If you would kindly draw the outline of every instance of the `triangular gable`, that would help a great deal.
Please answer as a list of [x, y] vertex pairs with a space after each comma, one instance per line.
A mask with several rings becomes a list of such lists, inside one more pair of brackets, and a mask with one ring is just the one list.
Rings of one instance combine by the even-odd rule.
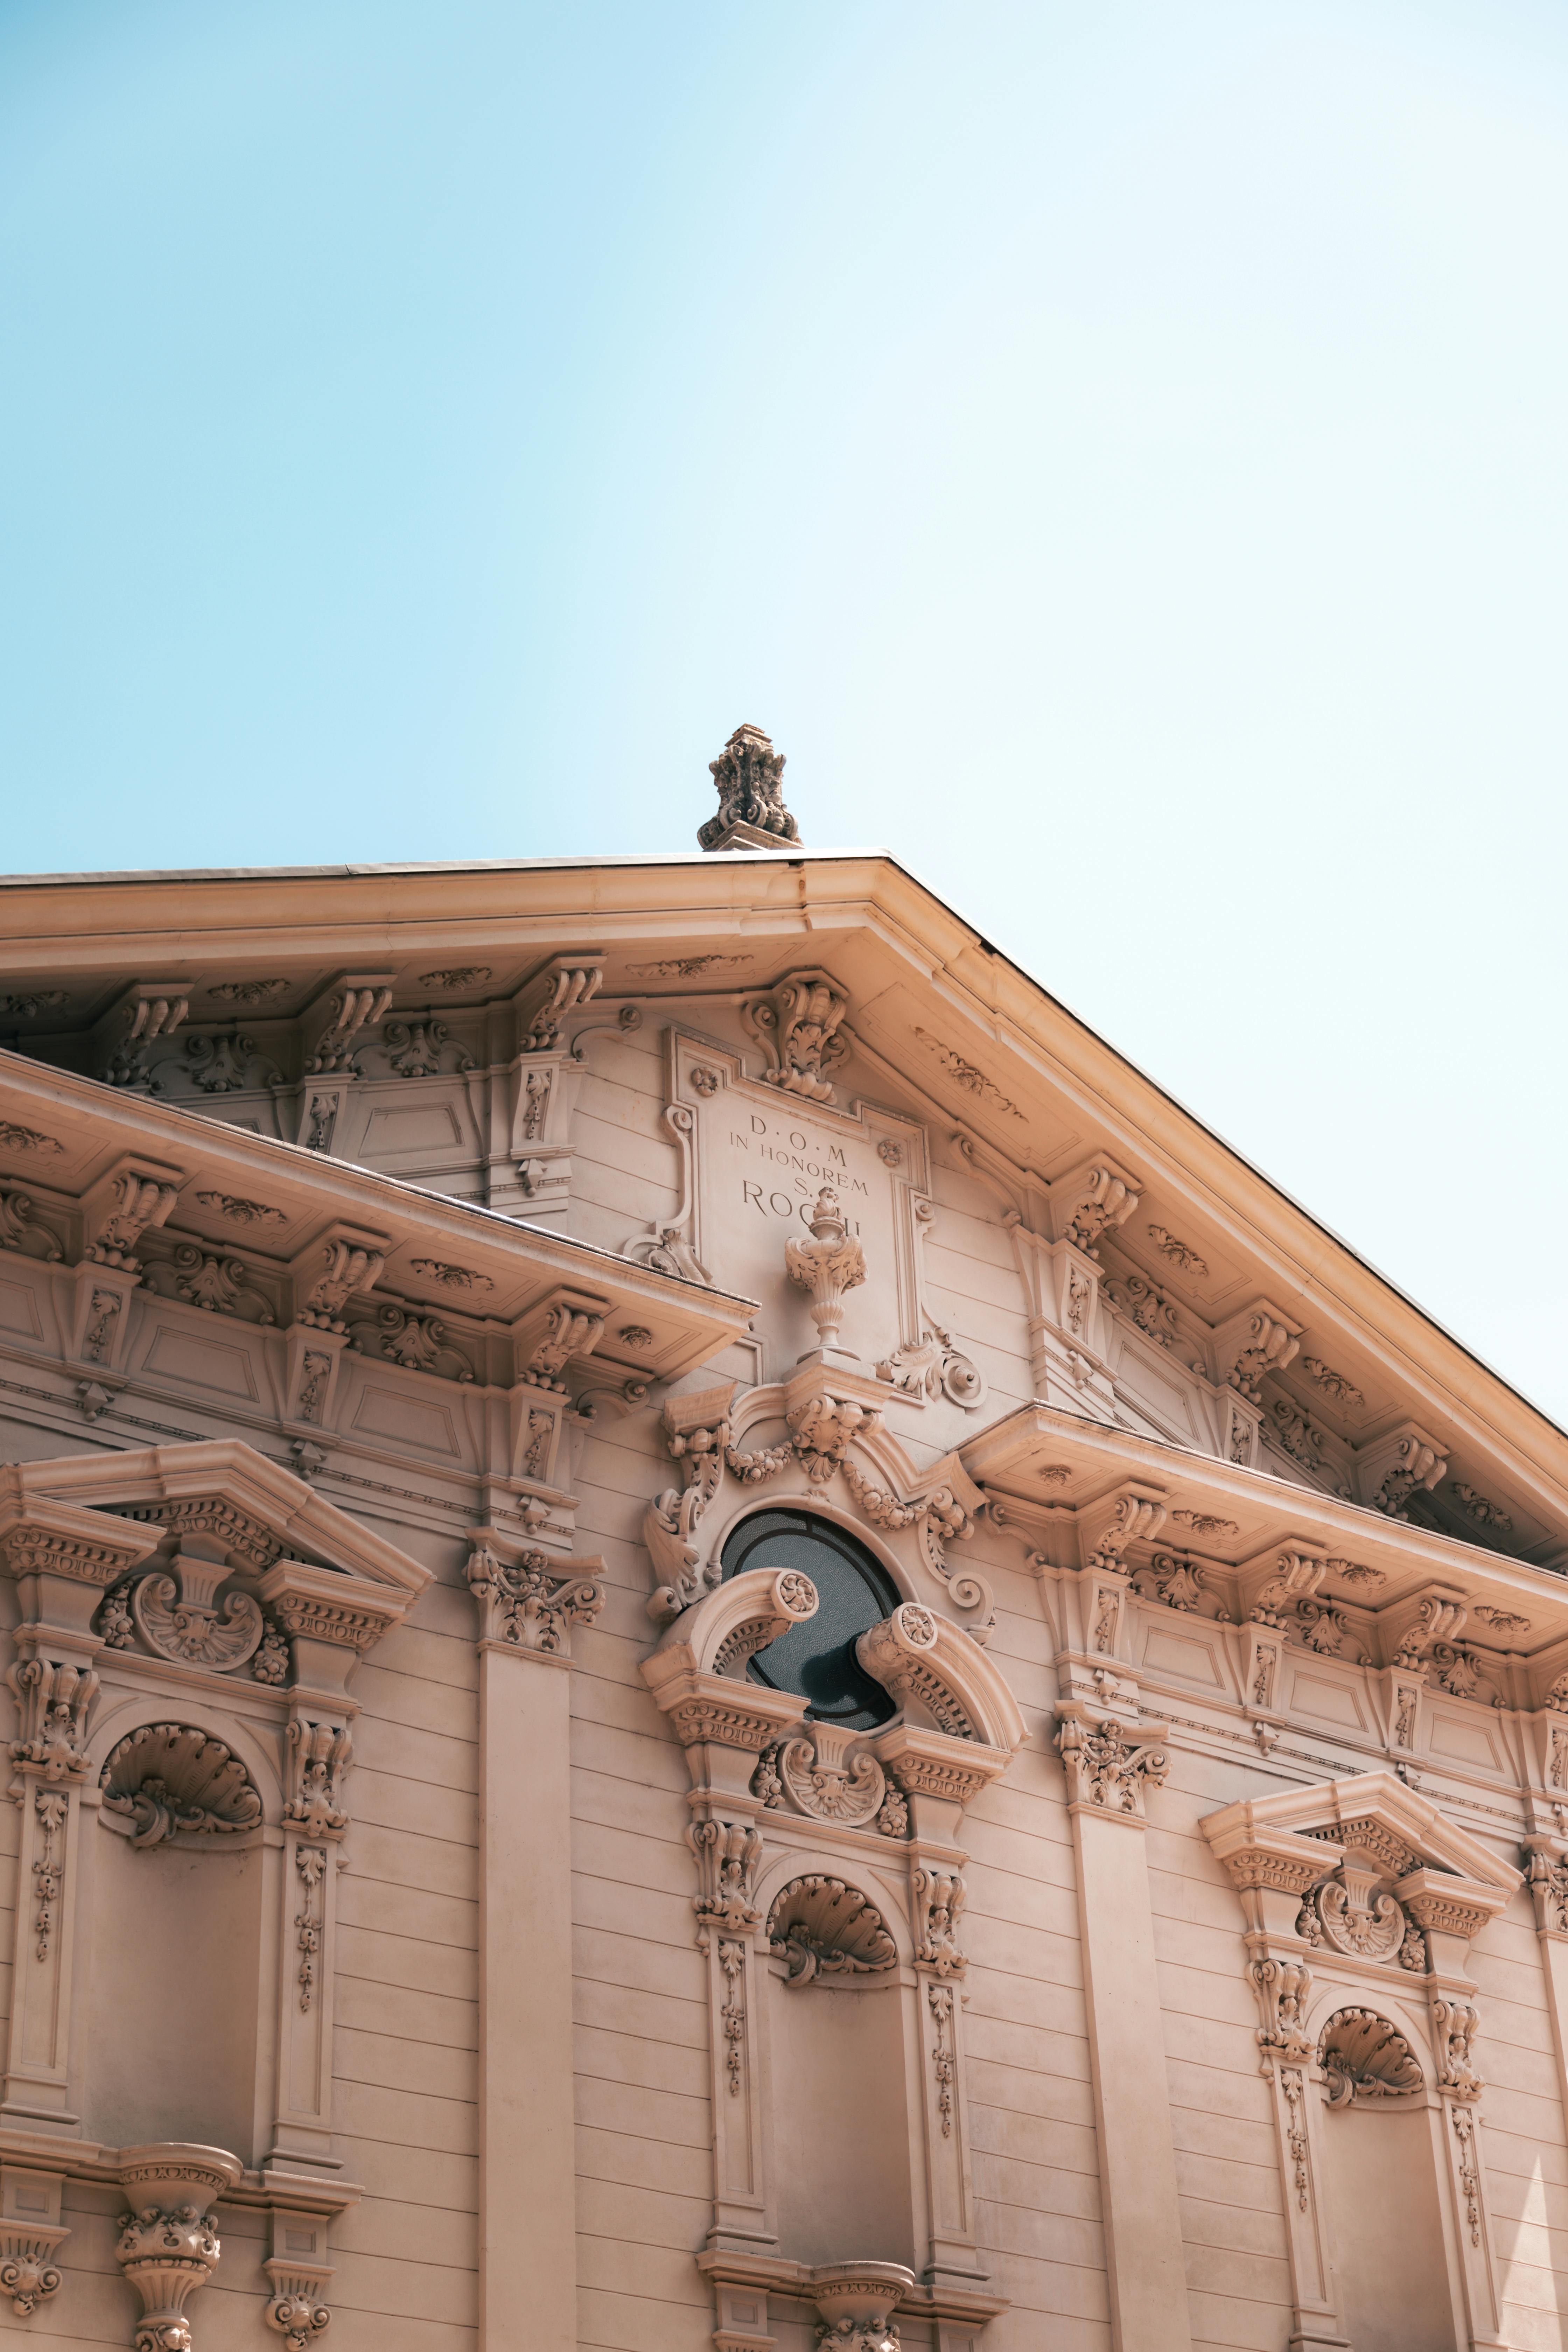
[[241, 1440], [225, 1439], [17, 1464], [0, 1470], [0, 1510], [61, 1503], [184, 1533], [205, 1533], [227, 1546], [233, 1568], [257, 1573], [287, 1558], [354, 1577], [410, 1605], [432, 1580], [432, 1571], [315, 1493], [309, 1486]]
[[[1214, 1853], [1228, 1865], [1246, 1854], [1286, 1863], [1291, 1856], [1310, 1864], [1313, 1844], [1370, 1854], [1390, 1877], [1403, 1878], [1422, 1866], [1455, 1876], [1504, 1901], [1522, 1882], [1521, 1874], [1388, 1770], [1376, 1770], [1234, 1803], [1205, 1817], [1200, 1826]], [[1337, 1854], [1321, 1859], [1322, 1870], [1331, 1868]]]

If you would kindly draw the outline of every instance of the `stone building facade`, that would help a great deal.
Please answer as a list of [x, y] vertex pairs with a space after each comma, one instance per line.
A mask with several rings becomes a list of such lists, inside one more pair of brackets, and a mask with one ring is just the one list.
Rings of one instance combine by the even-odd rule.
[[803, 848], [765, 737], [741, 730], [715, 767], [721, 803], [697, 855], [658, 859], [17, 879], [0, 891], [0, 1659], [11, 1777], [0, 1820], [0, 2328], [56, 2345], [346, 2352], [1056, 2352], [1561, 2347], [1568, 2339], [1568, 1440], [886, 856]]

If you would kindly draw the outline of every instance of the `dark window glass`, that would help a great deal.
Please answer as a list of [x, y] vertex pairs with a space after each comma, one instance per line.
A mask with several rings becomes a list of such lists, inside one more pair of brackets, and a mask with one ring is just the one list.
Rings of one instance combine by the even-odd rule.
[[892, 1581], [866, 1549], [831, 1522], [801, 1511], [773, 1509], [746, 1517], [730, 1535], [721, 1553], [723, 1580], [753, 1568], [798, 1569], [809, 1575], [820, 1596], [817, 1615], [782, 1636], [748, 1664], [748, 1675], [769, 1687], [802, 1697], [808, 1717], [858, 1728], [869, 1728], [889, 1719], [897, 1709], [890, 1695], [863, 1671], [854, 1652], [858, 1636], [889, 1615], [901, 1598]]

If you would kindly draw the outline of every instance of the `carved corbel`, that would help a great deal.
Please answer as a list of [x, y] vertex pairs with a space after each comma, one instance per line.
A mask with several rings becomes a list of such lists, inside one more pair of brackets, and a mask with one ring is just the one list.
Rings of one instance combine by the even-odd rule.
[[1568, 1940], [1568, 1847], [1562, 1840], [1536, 1834], [1526, 1841], [1523, 1848], [1526, 1874], [1534, 1908], [1538, 1935]]
[[481, 1640], [569, 1664], [572, 1627], [592, 1625], [605, 1599], [601, 1559], [569, 1559], [538, 1550], [515, 1547], [491, 1528], [470, 1549], [466, 1578], [481, 1612]]
[[1103, 1152], [1060, 1179], [1051, 1187], [1050, 1201], [1056, 1222], [1057, 1238], [1069, 1241], [1092, 1260], [1098, 1261], [1100, 1243], [1136, 1213], [1143, 1188], [1142, 1181]]
[[12, 1763], [29, 1768], [45, 1782], [80, 1781], [87, 1771], [86, 1743], [88, 1726], [100, 1686], [97, 1673], [78, 1659], [56, 1659], [37, 1651], [12, 1661], [5, 1678], [17, 1705], [21, 1736], [9, 1746]]
[[[1298, 1353], [1302, 1328], [1266, 1299], [1258, 1299], [1216, 1326], [1214, 1336], [1216, 1370], [1220, 1381], [1255, 1406], [1261, 1402], [1261, 1382], [1268, 1374], [1284, 1370]], [[1231, 1459], [1237, 1459], [1232, 1442]]]
[[592, 949], [558, 954], [530, 979], [514, 997], [521, 1054], [525, 1056], [551, 1055], [560, 1047], [563, 1024], [569, 1014], [584, 1009], [603, 986], [605, 950]]
[[263, 1573], [257, 1588], [263, 1609], [289, 1640], [294, 1679], [306, 1688], [324, 1694], [344, 1694], [359, 1658], [369, 1652], [387, 1631], [401, 1622], [410, 1603], [409, 1596], [345, 1571], [320, 1569], [297, 1559], [281, 1559]]
[[331, 2323], [330, 2289], [336, 2272], [330, 2252], [331, 2224], [359, 2199], [359, 2189], [325, 2177], [310, 2179], [301, 2175], [268, 2170], [263, 2177], [270, 2208], [270, 2251], [261, 2264], [272, 2292], [262, 2317], [283, 2340], [282, 2352], [309, 2352]]
[[1281, 1634], [1294, 1622], [1298, 1605], [1316, 1594], [1329, 1570], [1328, 1559], [1309, 1549], [1302, 1539], [1287, 1537], [1279, 1549], [1271, 1548], [1243, 1565], [1238, 1573], [1238, 1590], [1246, 1617], [1255, 1624]]
[[[363, 1029], [381, 1023], [391, 1002], [395, 975], [385, 972], [341, 973], [305, 1010], [300, 1020], [300, 1040], [304, 1054], [306, 1076], [311, 1078], [338, 1074], [352, 1076], [349, 1055]], [[328, 1149], [329, 1144], [315, 1144], [310, 1148]]]
[[807, 1101], [827, 1104], [834, 1100], [833, 1075], [848, 1056], [849, 1040], [840, 1030], [849, 1003], [847, 992], [824, 971], [810, 969], [790, 974], [772, 989], [742, 1002], [741, 1018], [761, 1045], [769, 1066], [763, 1073], [763, 1082]]
[[1423, 1662], [1430, 1657], [1435, 1646], [1453, 1647], [1468, 1619], [1468, 1597], [1460, 1587], [1428, 1583], [1380, 1612], [1377, 1621], [1378, 1633], [1390, 1664], [1420, 1684], [1426, 1680]]
[[123, 1157], [87, 1192], [82, 1202], [83, 1261], [97, 1268], [111, 1268], [132, 1276], [141, 1273], [136, 1248], [142, 1233], [163, 1224], [186, 1178], [184, 1171], [134, 1155]]
[[95, 1075], [109, 1085], [153, 1090], [149, 1071], [150, 1050], [160, 1040], [173, 1036], [188, 1013], [189, 982], [182, 980], [153, 981], [132, 982], [93, 1029], [93, 1046]]
[[1165, 1518], [1165, 1496], [1161, 1489], [1131, 1482], [1079, 1511], [1078, 1517], [1087, 1569], [1125, 1575], [1127, 1551], [1133, 1543], [1148, 1544], [1158, 1535]]
[[591, 1294], [558, 1286], [512, 1326], [514, 1350], [521, 1385], [565, 1394], [564, 1369], [571, 1358], [590, 1356], [602, 1335], [610, 1308], [609, 1301]]
[[63, 2277], [54, 2260], [71, 2231], [61, 2223], [62, 2173], [14, 2161], [0, 2162], [0, 2299], [8, 2298], [17, 2318], [28, 2319], [58, 2293]]
[[1413, 1421], [1407, 1421], [1375, 1442], [1359, 1450], [1354, 1470], [1361, 1501], [1394, 1518], [1407, 1519], [1412, 1496], [1434, 1488], [1447, 1473], [1447, 1451], [1445, 1444]]
[[296, 1302], [294, 1322], [313, 1331], [345, 1336], [348, 1329], [343, 1312], [352, 1296], [370, 1291], [379, 1280], [392, 1245], [387, 1236], [336, 1221], [296, 1255], [288, 1265]]

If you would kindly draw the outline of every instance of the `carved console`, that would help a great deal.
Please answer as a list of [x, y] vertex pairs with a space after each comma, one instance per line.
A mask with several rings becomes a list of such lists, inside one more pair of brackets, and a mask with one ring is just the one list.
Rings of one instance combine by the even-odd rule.
[[[859, 1664], [899, 1702], [891, 1719], [866, 1731], [807, 1717], [802, 1699], [747, 1678], [748, 1662], [817, 1612], [817, 1590], [800, 1570], [756, 1568], [706, 1589], [672, 1620], [642, 1671], [686, 1753], [692, 1784], [695, 1935], [708, 1969], [717, 2201], [703, 2266], [718, 2294], [720, 2352], [765, 2352], [768, 2295], [817, 2307], [834, 2341], [882, 2341], [894, 2309], [932, 2319], [944, 2347], [965, 2342], [1005, 2304], [991, 2290], [975, 2252], [963, 2042], [963, 1807], [1007, 1768], [1025, 1727], [1005, 1682], [974, 1642], [933, 1610], [907, 1601], [858, 1639]], [[786, 2169], [771, 2087], [782, 2070], [791, 2084], [790, 2109], [809, 2116], [817, 2099], [833, 2100], [811, 2180]], [[851, 2102], [867, 2132], [860, 2152], [833, 2086], [841, 2067], [856, 2073]]]

